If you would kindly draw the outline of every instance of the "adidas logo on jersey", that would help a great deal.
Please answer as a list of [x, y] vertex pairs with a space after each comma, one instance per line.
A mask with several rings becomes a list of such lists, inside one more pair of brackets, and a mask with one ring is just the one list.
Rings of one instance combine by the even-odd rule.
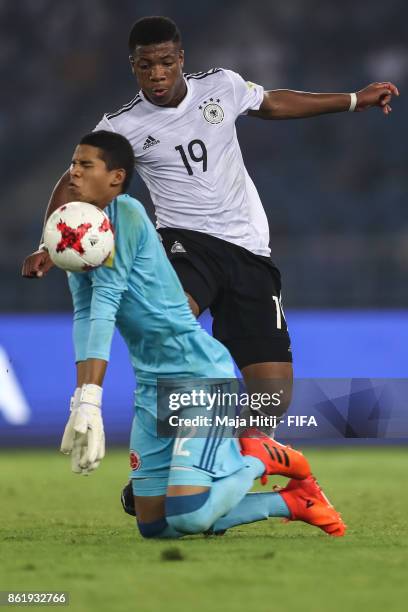
[[143, 146], [143, 150], [146, 150], [152, 146], [156, 145], [160, 143], [160, 141], [154, 138], [150, 135], [149, 135], [146, 140]]
[[175, 254], [176, 253], [186, 253], [186, 251], [182, 244], [180, 242], [176, 241], [175, 241], [171, 248], [171, 253]]

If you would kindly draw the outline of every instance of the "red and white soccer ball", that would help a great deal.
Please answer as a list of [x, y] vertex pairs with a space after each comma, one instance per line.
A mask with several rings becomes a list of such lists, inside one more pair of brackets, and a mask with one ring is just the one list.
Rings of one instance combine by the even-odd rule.
[[78, 272], [87, 271], [102, 265], [113, 252], [114, 246], [114, 234], [109, 218], [101, 209], [94, 205], [82, 202], [70, 202], [60, 207], [54, 211], [47, 221], [44, 232], [44, 243], [54, 264], [65, 271]]

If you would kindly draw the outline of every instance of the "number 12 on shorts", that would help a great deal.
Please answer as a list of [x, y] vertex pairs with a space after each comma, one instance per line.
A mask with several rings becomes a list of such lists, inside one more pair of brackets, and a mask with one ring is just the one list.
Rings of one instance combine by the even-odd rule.
[[173, 456], [183, 456], [187, 457], [191, 454], [189, 450], [183, 448], [187, 441], [194, 437], [197, 429], [194, 425], [193, 427], [189, 428], [183, 428], [187, 430], [187, 434], [183, 437], [176, 437], [174, 441], [173, 452]]
[[282, 330], [282, 319], [286, 322], [286, 321], [281, 301], [281, 296], [277, 297], [278, 296], [272, 296], [272, 298], [275, 304], [276, 310], [276, 326], [278, 330]]

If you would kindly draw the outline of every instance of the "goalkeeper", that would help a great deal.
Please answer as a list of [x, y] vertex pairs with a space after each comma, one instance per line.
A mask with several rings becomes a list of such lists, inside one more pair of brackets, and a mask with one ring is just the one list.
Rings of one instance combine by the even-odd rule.
[[[98, 466], [105, 453], [105, 445], [101, 410], [103, 381], [108, 361], [115, 324], [126, 341], [138, 383], [135, 398], [135, 413], [131, 436], [131, 479], [135, 513], [139, 530], [143, 537], [174, 538], [210, 530], [221, 531], [233, 526], [276, 516], [308, 522], [335, 536], [344, 535], [345, 526], [340, 516], [324, 496], [312, 475], [307, 461], [301, 453], [278, 443], [260, 432], [257, 437], [236, 439], [231, 437], [171, 439], [157, 437], [157, 379], [162, 378], [234, 378], [233, 364], [227, 349], [203, 330], [193, 316], [180, 283], [141, 204], [124, 193], [130, 183], [134, 161], [132, 148], [124, 137], [116, 133], [100, 131], [85, 136], [75, 150], [70, 168], [70, 194], [73, 200], [90, 202], [105, 210], [115, 231], [115, 254], [102, 267], [83, 274], [69, 273], [69, 282], [74, 308], [74, 339], [77, 368], [77, 386], [71, 402], [71, 412], [61, 444], [62, 453], [71, 453], [72, 470], [79, 473], [89, 473]], [[278, 492], [248, 494], [255, 480], [269, 474], [281, 474], [291, 479], [286, 487]]]

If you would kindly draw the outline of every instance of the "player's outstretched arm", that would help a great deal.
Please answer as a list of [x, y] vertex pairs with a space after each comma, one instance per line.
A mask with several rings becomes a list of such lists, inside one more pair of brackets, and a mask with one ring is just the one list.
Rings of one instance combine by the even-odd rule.
[[[22, 276], [28, 278], [41, 278], [50, 270], [53, 264], [47, 251], [40, 245], [39, 249], [26, 257], [23, 263], [22, 270]], [[68, 202], [69, 198], [68, 186], [69, 184], [69, 171], [66, 171], [57, 183], [51, 195], [45, 215], [44, 225], [51, 214], [60, 206]]]
[[87, 475], [98, 467], [105, 454], [105, 437], [102, 416], [102, 385], [107, 365], [106, 361], [98, 359], [89, 359], [76, 365], [81, 372], [78, 381], [78, 386], [71, 400], [70, 415], [64, 431], [60, 449], [62, 453], [71, 455], [71, 468], [74, 473]]
[[256, 111], [250, 110], [248, 115], [266, 119], [280, 119], [303, 118], [332, 113], [350, 111], [355, 111], [359, 112], [375, 106], [381, 108], [384, 114], [388, 115], [392, 109], [390, 104], [393, 96], [399, 96], [399, 92], [396, 86], [390, 82], [380, 82], [371, 84], [355, 93], [316, 93], [287, 90], [276, 90], [266, 91], [260, 108]]

